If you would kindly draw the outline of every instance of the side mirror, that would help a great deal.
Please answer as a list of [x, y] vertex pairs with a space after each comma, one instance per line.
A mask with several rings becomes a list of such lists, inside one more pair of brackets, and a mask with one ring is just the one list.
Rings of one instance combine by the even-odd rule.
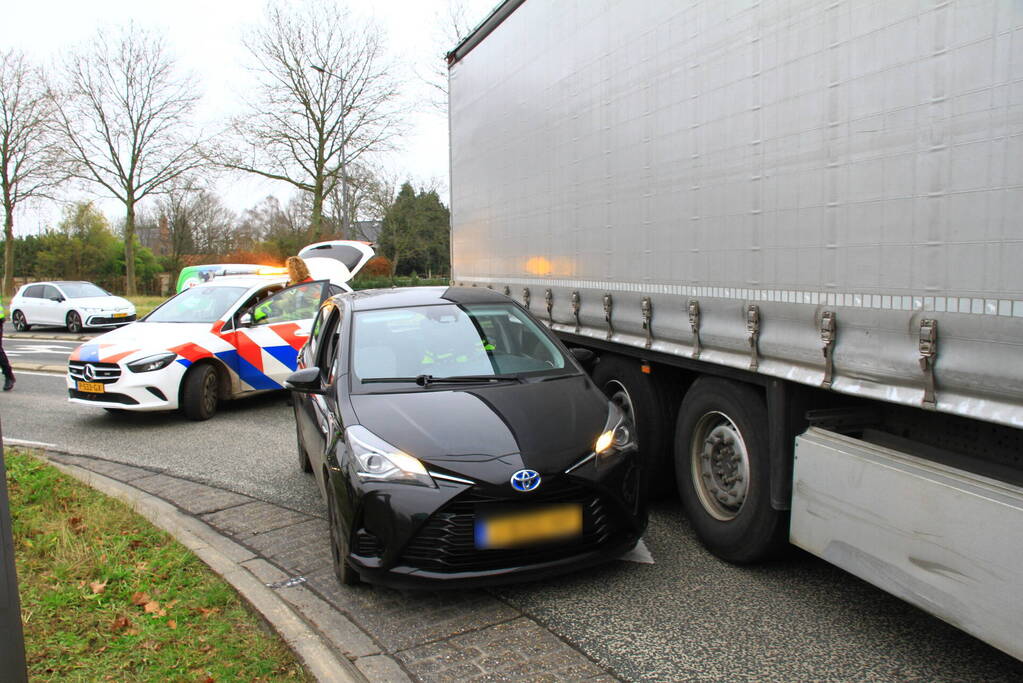
[[58, 296], [51, 297], [51, 300], [55, 302], [60, 303], [64, 301], [65, 300], [63, 296], [58, 295]]
[[599, 361], [599, 358], [592, 350], [579, 347], [574, 347], [569, 349], [570, 352], [579, 363], [588, 371], [592, 369]]
[[252, 326], [252, 317], [251, 313], [246, 313], [242, 314], [239, 318], [239, 326], [244, 327], [248, 327]]
[[320, 370], [316, 367], [312, 367], [296, 371], [289, 376], [285, 382], [285, 387], [294, 391], [311, 394], [325, 394], [326, 392], [320, 381]]

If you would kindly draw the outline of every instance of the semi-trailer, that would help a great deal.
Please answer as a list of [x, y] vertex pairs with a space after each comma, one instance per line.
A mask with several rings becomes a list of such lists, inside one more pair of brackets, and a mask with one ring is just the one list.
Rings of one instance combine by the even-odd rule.
[[712, 553], [742, 564], [770, 557], [791, 542], [1023, 660], [1023, 7], [1013, 1], [631, 0], [506, 0], [449, 55], [453, 283], [501, 290], [544, 320], [567, 343], [599, 354], [592, 378], [632, 417], [654, 494], [672, 481], [699, 538]]

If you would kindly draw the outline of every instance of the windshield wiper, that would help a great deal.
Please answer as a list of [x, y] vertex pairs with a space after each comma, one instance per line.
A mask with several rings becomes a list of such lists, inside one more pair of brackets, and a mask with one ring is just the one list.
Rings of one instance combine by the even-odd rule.
[[371, 378], [361, 379], [361, 383], [414, 383], [423, 387], [438, 383], [451, 383], [455, 384], [468, 383], [489, 383], [499, 381], [521, 381], [521, 378], [514, 375], [483, 375], [435, 377], [428, 374], [424, 374], [414, 377]]

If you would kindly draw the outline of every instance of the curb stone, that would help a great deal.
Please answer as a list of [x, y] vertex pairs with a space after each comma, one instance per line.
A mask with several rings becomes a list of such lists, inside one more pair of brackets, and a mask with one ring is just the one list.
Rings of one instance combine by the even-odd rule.
[[[365, 683], [370, 680], [350, 661], [338, 657], [316, 632], [276, 593], [268, 587], [241, 563], [257, 559], [254, 553], [219, 534], [212, 528], [169, 503], [130, 485], [74, 465], [68, 465], [44, 456], [49, 464], [103, 493], [120, 500], [157, 526], [168, 532], [235, 588], [243, 598], [269, 622], [299, 658], [307, 672], [318, 681], [334, 683]], [[392, 672], [396, 665], [387, 669]]]

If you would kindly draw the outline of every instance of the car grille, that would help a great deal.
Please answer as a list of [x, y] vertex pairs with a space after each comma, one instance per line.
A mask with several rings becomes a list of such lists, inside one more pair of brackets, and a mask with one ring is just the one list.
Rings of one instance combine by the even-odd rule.
[[69, 389], [69, 397], [73, 398], [105, 403], [117, 403], [125, 405], [137, 405], [138, 401], [130, 396], [124, 394], [111, 392], [99, 393], [82, 392], [74, 389]]
[[[106, 384], [114, 383], [121, 377], [121, 368], [115, 363], [109, 363], [78, 361], [69, 361], [68, 369], [71, 378], [78, 381], [95, 382]], [[94, 375], [94, 379], [87, 379], [85, 372], [86, 366], [92, 366]]]
[[118, 317], [112, 317], [96, 316], [89, 318], [88, 323], [90, 325], [124, 324], [133, 322], [138, 318], [134, 313], [133, 315]]
[[[483, 571], [555, 561], [598, 549], [619, 539], [623, 532], [622, 520], [601, 496], [578, 485], [573, 485], [529, 497], [528, 502], [521, 498], [495, 499], [479, 495], [471, 490], [461, 495], [433, 514], [406, 548], [399, 564], [423, 570], [443, 573]], [[503, 549], [477, 549], [475, 545], [475, 524], [478, 512], [484, 512], [491, 506], [506, 509], [509, 504], [523, 505], [523, 509], [559, 503], [579, 503], [583, 510], [583, 531], [581, 537], [567, 542], [530, 547]]]

